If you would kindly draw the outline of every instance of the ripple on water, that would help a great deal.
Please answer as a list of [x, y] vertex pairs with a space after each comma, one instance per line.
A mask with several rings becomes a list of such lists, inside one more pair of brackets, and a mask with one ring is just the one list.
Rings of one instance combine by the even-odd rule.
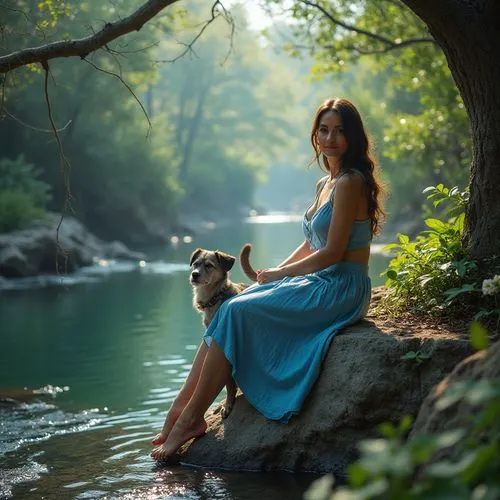
[[98, 283], [111, 274], [138, 272], [142, 274], [149, 274], [164, 275], [189, 270], [189, 265], [182, 263], [169, 263], [161, 261], [155, 261], [141, 264], [135, 261], [100, 259], [93, 265], [83, 267], [74, 273], [68, 274], [39, 275], [32, 277], [23, 277], [0, 281], [0, 290], [7, 291], [18, 291], [31, 289], [57, 287], [67, 287], [84, 284]]
[[12, 488], [19, 483], [35, 481], [40, 478], [41, 474], [49, 472], [48, 471], [47, 467], [32, 460], [28, 460], [28, 463], [20, 467], [14, 467], [10, 469], [6, 469], [2, 468], [0, 476], [0, 498], [4, 499], [13, 497]]
[[[62, 411], [52, 404], [41, 401], [34, 401], [29, 403], [22, 403], [6, 408], [0, 408], [0, 498], [11, 498], [14, 485], [40, 479], [41, 475], [48, 472], [47, 466], [36, 461], [33, 456], [26, 455], [27, 451], [31, 445], [44, 441], [56, 436], [75, 433], [87, 430], [103, 421], [104, 416], [95, 409], [74, 413]], [[11, 454], [16, 451], [16, 455]]]
[[186, 271], [190, 269], [189, 265], [185, 264], [175, 263], [168, 263], [161, 261], [156, 261], [148, 263], [143, 267], [140, 268], [140, 272], [144, 274], [159, 274], [157, 275], [166, 274], [170, 274], [181, 271]]
[[45, 440], [56, 435], [79, 432], [97, 424], [103, 420], [103, 415], [96, 409], [86, 410], [76, 414], [61, 411], [54, 405], [39, 401], [28, 404], [24, 403], [9, 409], [0, 409], [0, 427], [2, 431], [0, 435], [0, 457], [6, 453], [16, 450], [26, 444]]

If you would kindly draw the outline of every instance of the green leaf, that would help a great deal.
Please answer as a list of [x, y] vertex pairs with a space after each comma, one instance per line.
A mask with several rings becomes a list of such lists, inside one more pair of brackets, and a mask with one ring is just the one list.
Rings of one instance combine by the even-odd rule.
[[387, 492], [389, 488], [389, 484], [388, 480], [384, 478], [380, 478], [368, 484], [359, 490], [359, 492], [362, 496], [362, 498], [370, 499], [374, 498], [378, 498], [382, 495]]
[[438, 232], [442, 232], [444, 231], [448, 228], [448, 224], [447, 224], [440, 220], [435, 218], [429, 218], [425, 220], [425, 224], [432, 229]]
[[380, 432], [384, 437], [391, 438], [395, 437], [397, 434], [396, 430], [393, 424], [389, 422], [385, 422], [381, 424], [380, 424], [378, 428]]
[[444, 293], [447, 297], [447, 301], [451, 301], [459, 295], [476, 291], [475, 285], [473, 284], [465, 284], [458, 288], [452, 288], [445, 291]]
[[328, 500], [330, 496], [332, 491], [332, 487], [334, 483], [334, 479], [333, 475], [329, 474], [322, 477], [313, 482], [311, 486], [307, 490], [304, 495], [304, 500]]
[[471, 500], [498, 500], [500, 497], [500, 485], [493, 480], [492, 482], [478, 485], [473, 491], [471, 496]]
[[466, 431], [462, 429], [458, 429], [456, 430], [444, 432], [438, 436], [437, 436], [436, 440], [436, 444], [439, 449], [447, 448], [453, 446], [462, 440], [466, 436]]
[[416, 358], [417, 357], [417, 353], [414, 351], [410, 351], [400, 357], [401, 360], [412, 360]]
[[410, 240], [408, 235], [403, 234], [399, 234], [399, 239], [400, 243], [404, 244], [408, 244]]
[[348, 470], [349, 478], [349, 482], [351, 486], [356, 487], [361, 487], [371, 477], [367, 470], [358, 463], [353, 464], [349, 465]]
[[481, 309], [479, 312], [474, 315], [473, 319], [477, 321], [478, 320], [483, 317], [488, 316], [495, 314], [499, 314], [500, 312], [500, 310], [489, 310]]
[[467, 455], [457, 462], [444, 461], [444, 460], [430, 465], [426, 470], [426, 476], [437, 479], [439, 478], [444, 479], [448, 479], [453, 480], [457, 475], [461, 474], [470, 466], [474, 459], [473, 454]]
[[441, 398], [437, 401], [435, 406], [437, 410], [441, 411], [453, 405], [464, 398], [467, 392], [472, 385], [471, 381], [464, 381], [455, 383], [449, 387]]
[[466, 274], [467, 268], [466, 263], [463, 260], [455, 262], [455, 267], [459, 276], [462, 277]]
[[396, 280], [398, 276], [398, 274], [395, 270], [391, 269], [389, 269], [386, 273], [387, 277], [392, 280]]
[[414, 419], [411, 415], [404, 415], [399, 424], [399, 431], [403, 434], [410, 429]]
[[493, 442], [488, 445], [474, 450], [472, 454], [473, 458], [472, 462], [465, 472], [463, 472], [463, 478], [466, 483], [470, 484], [478, 481], [490, 462], [495, 461], [495, 455], [497, 452], [497, 445]]
[[466, 401], [473, 405], [477, 405], [491, 400], [500, 396], [499, 389], [490, 380], [484, 379], [478, 381], [473, 384], [467, 393], [465, 397]]
[[470, 331], [470, 341], [473, 347], [478, 350], [484, 350], [488, 348], [489, 344], [488, 335], [486, 330], [479, 322], [475, 321], [471, 324]]

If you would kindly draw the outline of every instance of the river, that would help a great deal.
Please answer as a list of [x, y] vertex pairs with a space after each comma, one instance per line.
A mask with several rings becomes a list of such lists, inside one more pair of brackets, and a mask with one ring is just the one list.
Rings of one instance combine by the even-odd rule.
[[[159, 469], [149, 457], [151, 436], [161, 428], [166, 411], [187, 374], [202, 333], [200, 317], [192, 308], [188, 272], [189, 255], [197, 247], [223, 250], [236, 256], [243, 242], [251, 242], [254, 248], [251, 259], [256, 268], [278, 264], [302, 239], [300, 223], [296, 217], [266, 216], [207, 231], [199, 236], [150, 252], [151, 260], [144, 264], [103, 262], [67, 278], [50, 277], [39, 280], [18, 281], [14, 290], [0, 292], [0, 388], [40, 388], [43, 393], [36, 399], [14, 407], [0, 407], [0, 498], [44, 499], [139, 498], [156, 499], [300, 499], [314, 477], [306, 474], [274, 473], [237, 473], [190, 469], [182, 466]], [[370, 269], [373, 285], [382, 284], [380, 274], [386, 266], [387, 258], [372, 250]], [[236, 263], [231, 278], [236, 281], [247, 281]]]

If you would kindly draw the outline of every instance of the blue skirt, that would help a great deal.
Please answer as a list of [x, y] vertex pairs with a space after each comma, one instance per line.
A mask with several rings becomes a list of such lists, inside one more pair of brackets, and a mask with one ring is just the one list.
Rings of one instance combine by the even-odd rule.
[[232, 375], [249, 402], [253, 406], [267, 418], [287, 423], [292, 415], [297, 414], [319, 375], [322, 362], [334, 336], [340, 329], [361, 319], [367, 312], [371, 295], [371, 282], [368, 276], [368, 266], [351, 262], [340, 262], [316, 273], [297, 277], [288, 277], [281, 280], [261, 285], [255, 284], [223, 303], [212, 320], [203, 338], [208, 347], [213, 339], [224, 353], [232, 367]]

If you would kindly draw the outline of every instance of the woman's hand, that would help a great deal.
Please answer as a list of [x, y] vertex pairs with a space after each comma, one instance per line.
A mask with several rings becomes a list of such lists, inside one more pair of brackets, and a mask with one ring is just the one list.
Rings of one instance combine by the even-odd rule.
[[262, 284], [279, 280], [285, 277], [286, 275], [282, 268], [274, 267], [276, 268], [270, 268], [261, 270], [257, 270], [257, 283]]

